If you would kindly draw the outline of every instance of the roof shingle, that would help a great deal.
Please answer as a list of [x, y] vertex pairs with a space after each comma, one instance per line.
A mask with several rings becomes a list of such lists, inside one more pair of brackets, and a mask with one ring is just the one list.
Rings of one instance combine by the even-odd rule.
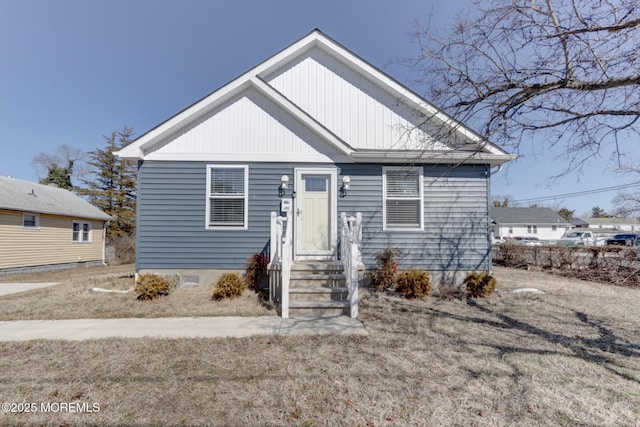
[[508, 207], [504, 208], [496, 207], [491, 207], [491, 215], [494, 222], [498, 224], [562, 224], [569, 225], [569, 223], [554, 211], [550, 208], [532, 208]]
[[107, 221], [112, 219], [111, 217], [78, 196], [67, 190], [52, 186], [39, 184], [0, 175], [0, 209], [14, 210], [27, 212], [51, 214], [81, 218], [94, 219]]

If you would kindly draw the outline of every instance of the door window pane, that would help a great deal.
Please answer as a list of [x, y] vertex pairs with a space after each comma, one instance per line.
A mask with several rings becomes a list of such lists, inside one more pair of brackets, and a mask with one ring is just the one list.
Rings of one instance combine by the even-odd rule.
[[305, 177], [305, 192], [327, 192], [327, 177]]

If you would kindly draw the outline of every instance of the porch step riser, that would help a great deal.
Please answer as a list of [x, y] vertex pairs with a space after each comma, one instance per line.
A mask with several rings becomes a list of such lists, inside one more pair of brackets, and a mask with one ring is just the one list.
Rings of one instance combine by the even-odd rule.
[[289, 300], [292, 301], [314, 302], [331, 301], [348, 301], [348, 293], [299, 293], [292, 290], [289, 295]]
[[346, 287], [345, 281], [330, 281], [320, 279], [316, 280], [290, 280], [290, 289], [299, 288], [321, 288], [319, 287], [327, 288]]
[[342, 316], [340, 315], [350, 316], [350, 308], [291, 308], [289, 310], [289, 314], [291, 317], [300, 316]]
[[291, 266], [291, 273], [298, 272], [320, 273], [325, 274], [342, 274], [344, 271], [342, 264], [338, 263], [329, 263], [331, 264], [323, 263], [293, 263]]

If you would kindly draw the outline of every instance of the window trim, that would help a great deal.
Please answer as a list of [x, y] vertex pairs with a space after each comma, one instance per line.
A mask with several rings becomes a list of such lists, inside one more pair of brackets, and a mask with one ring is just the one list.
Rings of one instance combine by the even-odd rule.
[[[206, 167], [205, 202], [205, 230], [248, 230], [249, 195], [249, 165], [233, 164], [208, 164]], [[244, 169], [244, 197], [242, 198], [244, 202], [244, 211], [243, 226], [223, 226], [211, 224], [211, 199], [213, 198], [211, 192], [211, 175], [213, 169]], [[229, 198], [235, 198], [239, 199], [239, 197], [235, 196]]]
[[[92, 229], [93, 231], [92, 223], [88, 221], [76, 220], [72, 220], [72, 243], [85, 244], [92, 242]], [[79, 225], [78, 236], [78, 240], [75, 239], [75, 235], [76, 231], [75, 232], [74, 228], [75, 223]], [[88, 226], [88, 230], [86, 232], [87, 240], [84, 240], [85, 233], [84, 226], [86, 225]]]
[[[23, 229], [39, 229], [40, 227], [40, 215], [39, 213], [27, 212], [23, 212], [22, 215], [22, 222], [21, 224]], [[25, 225], [25, 217], [27, 216], [34, 216], [35, 218], [35, 225], [33, 226], [29, 226]]]
[[[424, 202], [423, 167], [384, 166], [382, 166], [382, 207], [383, 231], [405, 231], [409, 232], [422, 231], [424, 230]], [[405, 200], [419, 200], [419, 227], [395, 227], [387, 225], [387, 200], [394, 200], [393, 196], [389, 199], [387, 195], [387, 171], [399, 171], [418, 172], [418, 186], [419, 197]]]

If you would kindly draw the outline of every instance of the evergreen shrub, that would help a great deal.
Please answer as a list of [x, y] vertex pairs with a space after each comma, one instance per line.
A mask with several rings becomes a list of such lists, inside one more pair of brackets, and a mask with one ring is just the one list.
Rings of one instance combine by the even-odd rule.
[[431, 283], [429, 274], [425, 270], [409, 269], [398, 274], [396, 285], [396, 291], [401, 294], [406, 298], [414, 298], [423, 299], [429, 296], [431, 292]]
[[477, 272], [469, 273], [465, 278], [463, 284], [466, 285], [466, 289], [470, 297], [474, 298], [485, 297], [491, 294], [495, 289], [497, 281], [489, 272], [483, 271], [485, 272]]
[[158, 297], [158, 296], [167, 295], [172, 291], [173, 287], [171, 281], [161, 276], [153, 274], [144, 274], [139, 276], [134, 290], [137, 295], [137, 299], [142, 300], [152, 300]]
[[212, 296], [212, 300], [220, 300], [226, 298], [235, 298], [241, 296], [246, 287], [245, 281], [236, 273], [224, 273], [217, 281]]

